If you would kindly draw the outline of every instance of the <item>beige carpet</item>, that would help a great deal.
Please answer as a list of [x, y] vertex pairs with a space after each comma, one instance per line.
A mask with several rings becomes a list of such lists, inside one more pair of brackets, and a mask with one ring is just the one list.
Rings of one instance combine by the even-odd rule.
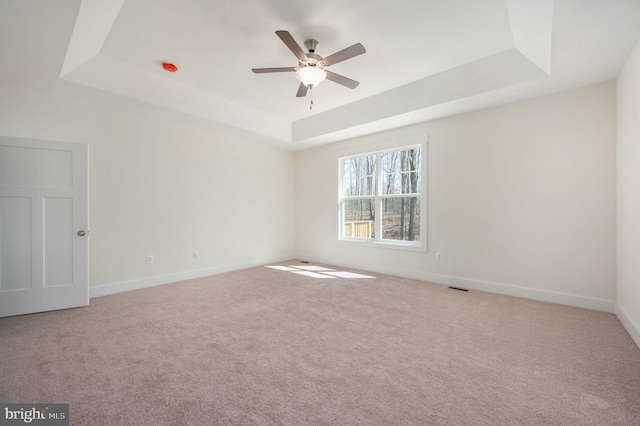
[[[94, 299], [87, 308], [0, 319], [0, 403], [70, 403], [71, 425], [214, 425], [218, 424], [361, 425], [640, 425], [640, 351], [614, 315], [475, 291], [463, 292], [432, 284], [376, 274], [376, 279], [318, 278], [261, 267]], [[282, 265], [302, 265], [296, 260]]]

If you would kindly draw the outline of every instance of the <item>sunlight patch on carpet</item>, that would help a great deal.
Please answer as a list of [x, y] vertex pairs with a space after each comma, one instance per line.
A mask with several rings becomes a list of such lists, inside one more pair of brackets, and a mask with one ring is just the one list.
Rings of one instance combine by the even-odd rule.
[[281, 266], [275, 265], [277, 266], [266, 266], [266, 267], [278, 270], [285, 271], [293, 271], [298, 269], [290, 267], [285, 266]]
[[374, 278], [376, 277], [345, 271], [337, 271], [324, 267], [311, 265], [299, 266], [292, 266], [270, 265], [267, 268], [288, 272], [292, 272], [297, 274], [320, 279], [329, 278], [344, 278], [351, 279]]
[[320, 278], [325, 279], [323, 278], [335, 279], [336, 277], [320, 273], [309, 271], [290, 271], [297, 274], [306, 276], [314, 278]]
[[356, 273], [344, 271], [336, 271], [332, 272], [325, 272], [325, 274], [341, 278], [374, 278], [376, 277]]
[[320, 266], [308, 265], [304, 266], [297, 266], [294, 268], [298, 269], [310, 271], [335, 271], [332, 269]]

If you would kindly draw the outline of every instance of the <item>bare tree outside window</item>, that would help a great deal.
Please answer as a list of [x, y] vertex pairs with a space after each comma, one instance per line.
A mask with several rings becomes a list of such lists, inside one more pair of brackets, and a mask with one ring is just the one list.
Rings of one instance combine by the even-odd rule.
[[375, 173], [376, 165], [376, 157], [370, 155], [366, 156], [345, 159], [344, 164], [343, 191], [345, 196], [353, 196], [374, 195], [376, 179]]
[[419, 240], [420, 230], [420, 212], [419, 207], [421, 156], [420, 148], [414, 148], [406, 150], [389, 152], [381, 155], [383, 171], [383, 188], [384, 186], [382, 213], [382, 239], [413, 241]]
[[350, 158], [344, 161], [343, 194], [347, 197], [354, 197], [344, 201], [343, 209], [343, 219], [345, 223], [344, 230], [345, 236], [357, 238], [371, 238], [375, 237], [375, 229], [373, 225], [375, 218], [375, 199], [370, 197], [376, 194], [376, 156], [372, 155]]

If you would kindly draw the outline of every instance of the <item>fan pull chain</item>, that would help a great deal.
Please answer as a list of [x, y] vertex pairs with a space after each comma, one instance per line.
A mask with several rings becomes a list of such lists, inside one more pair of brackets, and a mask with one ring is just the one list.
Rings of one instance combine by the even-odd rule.
[[313, 85], [311, 85], [309, 86], [310, 96], [310, 110], [312, 110], [313, 106]]

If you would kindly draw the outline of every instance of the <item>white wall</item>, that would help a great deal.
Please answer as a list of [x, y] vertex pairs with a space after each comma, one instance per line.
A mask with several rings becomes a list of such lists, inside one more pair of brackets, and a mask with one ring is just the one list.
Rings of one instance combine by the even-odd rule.
[[[605, 83], [298, 152], [293, 153], [178, 122], [165, 121], [15, 84], [0, 86], [0, 135], [88, 143], [90, 147], [90, 283], [94, 295], [290, 258], [294, 256], [439, 282], [612, 311], [616, 294], [616, 85]], [[418, 134], [428, 135], [428, 175], [429, 251], [425, 253], [353, 246], [337, 242], [337, 152]], [[619, 227], [618, 306], [636, 326], [640, 321], [640, 271], [634, 259], [640, 249], [638, 235], [640, 202], [635, 184], [638, 180], [639, 55], [638, 48], [618, 81], [620, 143], [618, 151]], [[156, 256], [153, 265], [145, 262], [148, 253]], [[435, 261], [435, 252], [443, 252], [443, 260]], [[199, 252], [199, 260], [191, 259], [193, 249]], [[230, 189], [230, 181], [240, 189]]]
[[617, 80], [617, 130], [618, 134], [617, 155], [617, 251], [618, 255], [617, 266], [617, 315], [640, 347], [640, 44], [638, 44]]
[[[61, 95], [16, 85], [0, 85], [0, 135], [84, 143], [89, 144], [90, 278], [93, 295], [167, 282], [293, 257], [293, 153], [217, 133], [212, 130], [96, 105]], [[155, 255], [155, 264], [145, 263], [148, 254]], [[200, 258], [194, 260], [191, 253], [196, 250]]]
[[[613, 312], [616, 295], [616, 240], [615, 161], [616, 115], [615, 83], [602, 84], [457, 116], [295, 153], [295, 181], [296, 253], [302, 258], [439, 282], [604, 310]], [[337, 152], [416, 134], [428, 134], [428, 253], [423, 253], [355, 246], [337, 241]], [[442, 261], [435, 261], [435, 252], [442, 252]]]

